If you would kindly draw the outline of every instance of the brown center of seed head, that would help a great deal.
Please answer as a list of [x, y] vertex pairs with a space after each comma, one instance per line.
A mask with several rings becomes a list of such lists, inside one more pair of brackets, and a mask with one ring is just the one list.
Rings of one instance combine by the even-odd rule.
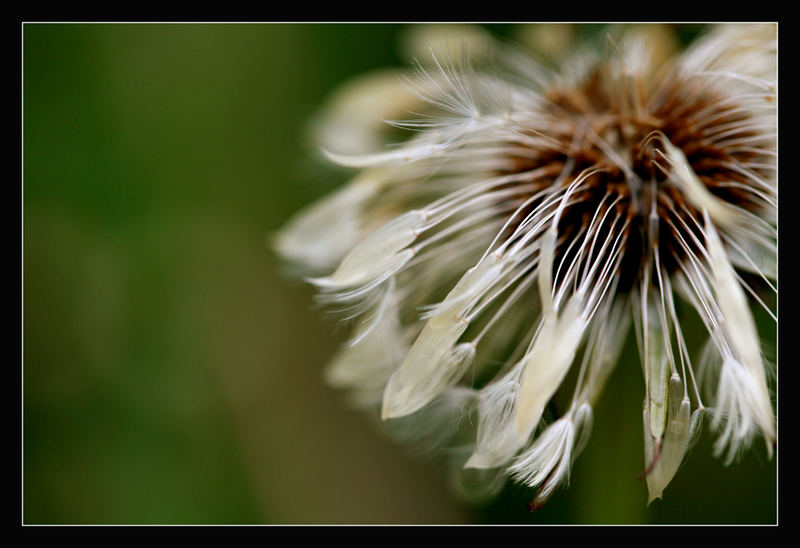
[[[689, 203], [676, 186], [667, 183], [671, 167], [654, 151], [659, 142], [648, 138], [658, 131], [682, 152], [701, 183], [716, 197], [752, 212], [760, 207], [751, 190], [752, 176], [733, 169], [733, 165], [758, 161], [759, 154], [745, 147], [731, 146], [732, 140], [721, 138], [726, 131], [741, 140], [754, 137], [746, 114], [701, 82], [675, 82], [663, 87], [657, 97], [646, 97], [645, 86], [626, 75], [615, 75], [608, 66], [602, 65], [587, 77], [583, 85], [571, 88], [555, 87], [544, 96], [549, 103], [544, 115], [558, 122], [550, 134], [559, 145], [537, 152], [533, 158], [515, 159], [517, 171], [552, 166], [551, 180], [565, 186], [590, 168], [603, 168], [589, 176], [564, 209], [558, 225], [559, 240], [555, 264], [568, 264], [579, 246], [569, 244], [584, 233], [593, 216], [602, 215], [613, 204], [616, 214], [608, 215], [597, 230], [598, 240], [603, 241], [614, 230], [623, 230], [625, 245], [619, 265], [618, 291], [628, 291], [638, 282], [649, 254], [647, 245], [657, 242], [660, 266], [668, 275], [678, 269], [689, 252], [696, 255], [701, 252], [703, 215]], [[659, 219], [657, 234], [651, 236], [647, 219], [653, 206]], [[628, 223], [613, 223], [621, 217]]]

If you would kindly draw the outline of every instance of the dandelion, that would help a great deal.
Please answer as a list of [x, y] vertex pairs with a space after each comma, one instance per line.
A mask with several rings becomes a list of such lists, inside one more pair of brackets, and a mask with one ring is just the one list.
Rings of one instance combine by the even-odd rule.
[[[718, 438], [713, 450], [729, 464], [759, 436], [771, 455], [777, 436], [767, 368], [751, 307], [762, 307], [777, 321], [761, 292], [776, 292], [776, 25], [716, 25], [683, 52], [665, 57], [665, 41], [655, 25], [610, 32], [591, 52], [582, 48], [563, 58], [556, 71], [471, 29], [456, 38], [426, 35], [429, 48], [408, 74], [380, 73], [351, 84], [321, 116], [318, 137], [327, 159], [357, 172], [349, 184], [296, 216], [275, 239], [279, 253], [306, 266], [322, 301], [345, 311], [354, 323], [352, 337], [325, 371], [331, 383], [349, 389], [358, 403], [377, 412], [388, 425], [411, 424], [410, 431], [431, 433], [450, 446], [464, 468], [486, 473], [486, 478], [510, 478], [537, 490], [531, 507], [539, 507], [569, 476], [571, 466], [588, 436], [595, 407], [633, 326], [643, 372], [644, 473], [651, 501], [662, 496], [707, 417]], [[708, 343], [701, 353], [689, 347], [678, 308], [694, 310], [707, 331]], [[561, 415], [551, 404], [557, 393], [572, 394]]]

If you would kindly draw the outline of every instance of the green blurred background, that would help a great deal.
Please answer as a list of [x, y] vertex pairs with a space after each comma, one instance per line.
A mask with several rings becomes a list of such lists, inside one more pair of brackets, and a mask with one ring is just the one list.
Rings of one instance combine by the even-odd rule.
[[[708, 431], [664, 496], [647, 508], [645, 486], [636, 479], [643, 466], [640, 411], [643, 385], [634, 345], [608, 384], [614, 396], [601, 399], [589, 445], [574, 466], [571, 487], [559, 491], [545, 508], [531, 515], [525, 505], [531, 493], [509, 486], [495, 502], [471, 506], [455, 496], [441, 467], [388, 440], [368, 417], [348, 407], [342, 394], [324, 385], [319, 371], [343, 337], [312, 304], [312, 290], [287, 276], [267, 246], [267, 237], [295, 211], [340, 183], [340, 176], [316, 164], [307, 144], [307, 120], [335, 86], [362, 72], [407, 61], [396, 49], [404, 28], [396, 25], [198, 24], [24, 24], [23, 29], [23, 522], [28, 524], [389, 523], [775, 523], [777, 470], [760, 445], [728, 469], [712, 457]], [[495, 24], [490, 30], [511, 37], [517, 29]]]

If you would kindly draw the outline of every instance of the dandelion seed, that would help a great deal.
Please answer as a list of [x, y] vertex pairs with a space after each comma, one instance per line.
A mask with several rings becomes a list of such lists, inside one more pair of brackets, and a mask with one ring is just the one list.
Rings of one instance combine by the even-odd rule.
[[[760, 435], [771, 455], [777, 432], [759, 336], [749, 307], [752, 302], [776, 318], [758, 292], [776, 292], [776, 25], [719, 25], [683, 52], [670, 55], [662, 28], [634, 27], [597, 45], [597, 52], [560, 55], [561, 70], [553, 71], [471, 29], [462, 39], [436, 37], [417, 63], [417, 72], [389, 81], [385, 73], [359, 83], [324, 112], [319, 133], [327, 158], [360, 171], [350, 184], [299, 215], [276, 237], [277, 250], [289, 259], [306, 265], [325, 302], [343, 305], [363, 314], [350, 341], [326, 370], [330, 383], [351, 389], [357, 401], [408, 432], [437, 430], [437, 438], [461, 441], [451, 449], [466, 469], [489, 470], [536, 488], [533, 508], [542, 505], [565, 480], [589, 433], [593, 407], [602, 394], [632, 323], [644, 372], [643, 416], [645, 473], [650, 501], [660, 497], [678, 470], [707, 413], [718, 436], [714, 451], [729, 463]], [[686, 342], [676, 304], [679, 299], [694, 309], [707, 329], [710, 352], [696, 353]], [[400, 116], [390, 126], [410, 131], [406, 142], [385, 143], [375, 122]], [[575, 382], [565, 414], [552, 416], [546, 409], [567, 382]], [[700, 374], [716, 366], [717, 375]]]

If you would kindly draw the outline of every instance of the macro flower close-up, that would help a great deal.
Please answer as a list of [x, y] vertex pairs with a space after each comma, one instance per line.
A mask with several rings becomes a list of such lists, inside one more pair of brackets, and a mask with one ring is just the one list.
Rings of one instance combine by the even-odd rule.
[[21, 21], [21, 518], [23, 529], [61, 526], [76, 535], [93, 526], [277, 526], [415, 526], [592, 525], [771, 526], [778, 524], [781, 444], [778, 260], [779, 39], [789, 34], [776, 22], [475, 22]]
[[[612, 25], [566, 47], [557, 27], [535, 26], [541, 56], [475, 28], [452, 25], [412, 27], [406, 36], [414, 67], [367, 73], [337, 90], [314, 119], [313, 137], [322, 156], [342, 174], [343, 185], [295, 214], [272, 239], [273, 249], [317, 290], [318, 304], [351, 331], [322, 373], [330, 385], [345, 390], [353, 403], [378, 419], [398, 443], [435, 448], [476, 498], [495, 496], [508, 482], [527, 488], [530, 510], [537, 510], [569, 483], [572, 468], [587, 445], [606, 443], [592, 434], [595, 410], [603, 399], [620, 397], [613, 375], [619, 367], [641, 371], [640, 407], [630, 409], [641, 425], [640, 477], [647, 488], [642, 505], [670, 496], [670, 485], [699, 437], [710, 436], [720, 466], [736, 467], [740, 455], [758, 449], [770, 460], [777, 445], [775, 340], [764, 334], [758, 317], [777, 323], [777, 24], [721, 24], [708, 26], [685, 44], [663, 25]], [[620, 357], [629, 338], [637, 349], [632, 359]]]

